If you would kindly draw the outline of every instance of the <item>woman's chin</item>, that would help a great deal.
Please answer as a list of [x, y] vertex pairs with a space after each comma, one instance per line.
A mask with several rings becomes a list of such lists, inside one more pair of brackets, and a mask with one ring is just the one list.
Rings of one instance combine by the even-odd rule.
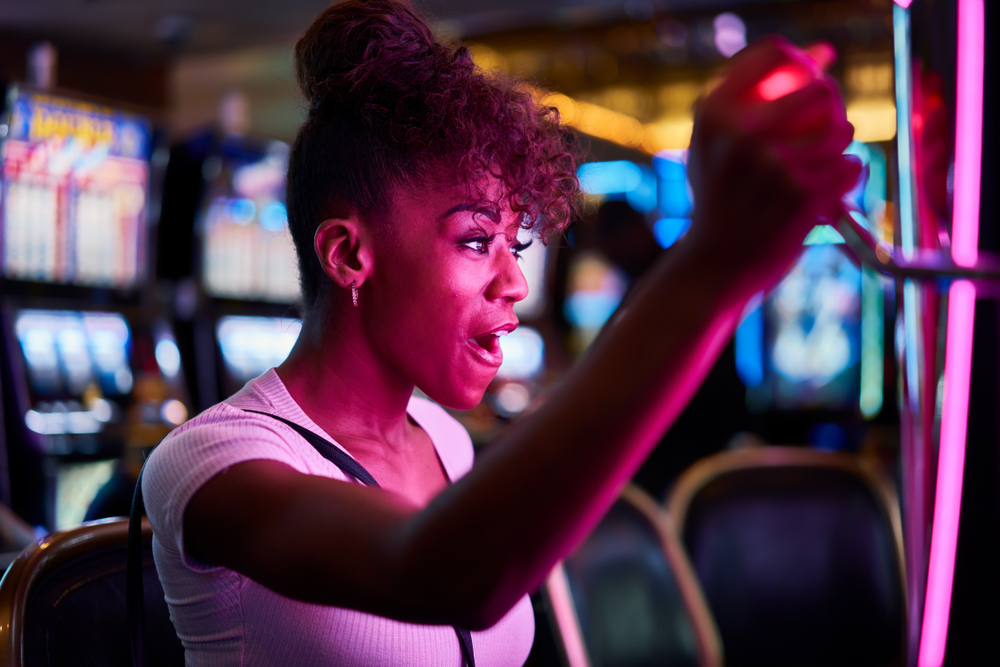
[[448, 408], [461, 411], [470, 410], [478, 406], [481, 402], [489, 383], [483, 385], [458, 387], [453, 387], [442, 390], [428, 390], [421, 387], [422, 391], [432, 400], [441, 405]]

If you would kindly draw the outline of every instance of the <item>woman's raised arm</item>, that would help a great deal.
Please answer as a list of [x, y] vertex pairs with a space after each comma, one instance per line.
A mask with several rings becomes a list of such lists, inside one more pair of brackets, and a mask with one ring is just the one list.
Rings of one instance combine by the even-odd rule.
[[[835, 215], [841, 197], [858, 176], [858, 167], [841, 156], [853, 133], [834, 83], [817, 71], [803, 52], [779, 39], [757, 43], [735, 58], [727, 77], [702, 101], [695, 126], [690, 167], [697, 211], [691, 233], [647, 275], [586, 356], [539, 408], [514, 424], [477, 463], [471, 472], [420, 510], [387, 492], [297, 473], [283, 464], [264, 461], [243, 462], [208, 482], [191, 500], [185, 516], [186, 545], [191, 554], [238, 571], [278, 592], [299, 599], [347, 607], [412, 622], [458, 624], [474, 629], [491, 626], [526, 592], [539, 585], [552, 566], [589, 532], [686, 404], [725, 345], [749, 296], [772, 285], [796, 258], [805, 235], [821, 216]], [[805, 74], [800, 89], [767, 103], [758, 94], [758, 83], [781, 67]]]

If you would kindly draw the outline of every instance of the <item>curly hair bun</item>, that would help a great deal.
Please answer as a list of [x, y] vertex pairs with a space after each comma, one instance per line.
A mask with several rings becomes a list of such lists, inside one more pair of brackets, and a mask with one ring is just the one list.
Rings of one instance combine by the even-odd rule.
[[[382, 107], [391, 106], [390, 102], [430, 81], [419, 81], [448, 69], [459, 54], [436, 41], [429, 27], [406, 0], [346, 0], [332, 5], [319, 15], [297, 44], [295, 50], [295, 71], [299, 86], [311, 109], [332, 104], [341, 111], [359, 111], [372, 104]], [[439, 66], [427, 68], [427, 63], [435, 61]]]
[[324, 10], [297, 43], [295, 51], [296, 78], [311, 108], [294, 144], [289, 161], [287, 200], [289, 224], [298, 255], [304, 301], [311, 304], [326, 277], [312, 249], [315, 229], [337, 203], [372, 220], [382, 220], [393, 192], [401, 185], [429, 184], [435, 179], [461, 179], [483, 199], [488, 198], [482, 184], [500, 178], [500, 198], [522, 218], [522, 225], [544, 237], [565, 227], [574, 213], [578, 188], [574, 145], [563, 133], [556, 110], [538, 105], [528, 88], [502, 73], [477, 69], [467, 50], [439, 43], [407, 0], [345, 0]]

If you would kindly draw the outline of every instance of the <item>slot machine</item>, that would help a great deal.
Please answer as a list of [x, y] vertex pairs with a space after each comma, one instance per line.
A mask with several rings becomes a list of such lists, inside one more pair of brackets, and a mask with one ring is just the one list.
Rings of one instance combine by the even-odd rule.
[[139, 465], [141, 448], [153, 446], [169, 429], [185, 420], [188, 412], [173, 332], [144, 299], [148, 260], [148, 219], [152, 125], [139, 115], [74, 98], [14, 86], [8, 89], [0, 129], [0, 283], [3, 295], [0, 307], [0, 358], [8, 476], [2, 482], [5, 502], [32, 524], [54, 530], [80, 523], [99, 490], [117, 475], [128, 477], [128, 468]]
[[289, 147], [282, 142], [257, 140], [238, 135], [203, 132], [172, 148], [165, 184], [161, 229], [172, 238], [159, 246], [160, 277], [174, 285], [176, 325], [185, 366], [189, 369], [190, 387], [200, 409], [204, 409], [236, 392], [248, 381], [285, 360], [301, 330], [296, 305], [299, 299], [298, 271], [285, 208], [285, 180]]
[[[882, 280], [872, 268], [858, 265], [844, 249], [844, 239], [832, 225], [818, 225], [807, 235], [801, 256], [781, 282], [768, 293], [758, 295], [749, 303], [735, 337], [735, 361], [737, 374], [746, 388], [747, 409], [759, 417], [762, 434], [768, 441], [805, 443], [825, 450], [858, 449], [865, 435], [865, 426], [875, 419], [895, 418], [891, 403], [887, 415], [881, 417], [887, 380], [892, 383], [891, 373], [886, 371], [884, 345], [886, 334], [886, 297], [891, 305], [894, 295], [893, 284]], [[892, 239], [891, 207], [887, 204], [886, 153], [881, 144], [854, 141], [846, 151], [863, 162], [866, 175], [847, 196], [854, 217], [880, 240]]]

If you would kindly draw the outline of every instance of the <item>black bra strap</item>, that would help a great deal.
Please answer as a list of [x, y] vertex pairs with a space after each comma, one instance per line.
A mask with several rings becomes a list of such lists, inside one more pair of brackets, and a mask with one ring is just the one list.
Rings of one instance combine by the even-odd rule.
[[144, 636], [144, 603], [141, 522], [144, 511], [141, 483], [145, 462], [137, 479], [131, 506], [127, 538], [126, 565], [126, 609], [133, 667], [145, 667]]
[[[286, 424], [297, 432], [323, 456], [343, 471], [372, 487], [380, 487], [376, 480], [362, 465], [339, 448], [320, 436], [296, 423], [282, 417], [270, 413], [253, 410], [244, 409], [245, 412], [255, 413], [267, 416]], [[463, 655], [468, 667], [476, 667], [472, 640], [470, 630], [457, 626], [453, 626], [459, 639]], [[135, 505], [133, 502], [133, 513]]]
[[369, 486], [380, 487], [372, 475], [358, 462], [339, 448], [320, 436], [296, 423], [282, 417], [268, 413], [254, 410], [244, 409], [243, 411], [267, 416], [286, 424], [292, 428], [308, 442], [325, 458], [333, 463], [343, 471], [348, 473]]

